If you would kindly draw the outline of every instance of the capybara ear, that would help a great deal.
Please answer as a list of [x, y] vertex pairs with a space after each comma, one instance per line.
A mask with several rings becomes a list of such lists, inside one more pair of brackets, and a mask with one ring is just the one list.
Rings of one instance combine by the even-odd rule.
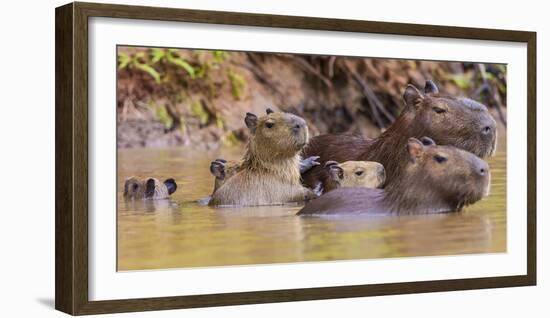
[[211, 162], [210, 169], [211, 173], [217, 178], [222, 180], [225, 179], [225, 160], [221, 161], [220, 159], [216, 159], [215, 161]]
[[422, 154], [424, 150], [424, 146], [422, 142], [419, 140], [415, 138], [409, 138], [407, 146], [407, 149], [409, 153], [410, 159], [414, 163], [418, 157]]
[[424, 90], [425, 94], [438, 94], [439, 92], [439, 90], [437, 86], [433, 81], [429, 80], [427, 80], [425, 84], [425, 86]]
[[144, 192], [145, 198], [151, 198], [154, 196], [155, 190], [155, 181], [153, 178], [149, 178], [146, 183], [145, 194]]
[[135, 177], [130, 177], [125, 180], [124, 189], [124, 194], [122, 195], [126, 196], [134, 192], [138, 189], [139, 186]]
[[252, 133], [255, 133], [256, 127], [257, 127], [258, 117], [254, 114], [248, 112], [246, 113], [245, 122], [246, 125]]
[[324, 166], [324, 167], [328, 169], [329, 167], [330, 169], [330, 166], [334, 165], [338, 165], [338, 162], [331, 160], [330, 160], [326, 162]]
[[429, 137], [425, 136], [420, 139], [420, 140], [424, 146], [435, 146], [436, 144], [434, 140]]
[[344, 178], [343, 177], [344, 172], [343, 170], [339, 165], [339, 163], [335, 161], [327, 161], [325, 164], [325, 168], [327, 171], [332, 180], [339, 181]]
[[419, 103], [424, 97], [424, 95], [414, 86], [410, 84], [406, 87], [403, 97], [407, 105], [413, 106]]
[[270, 108], [268, 107], [266, 110], [266, 112], [268, 115], [272, 113], [274, 113], [274, 111]]
[[130, 186], [130, 181], [128, 178], [125, 182], [124, 187], [124, 191], [123, 195], [126, 196], [128, 195]]
[[173, 178], [169, 178], [164, 181], [164, 183], [167, 188], [169, 195], [170, 195], [176, 191], [177, 187], [177, 185], [174, 179]]

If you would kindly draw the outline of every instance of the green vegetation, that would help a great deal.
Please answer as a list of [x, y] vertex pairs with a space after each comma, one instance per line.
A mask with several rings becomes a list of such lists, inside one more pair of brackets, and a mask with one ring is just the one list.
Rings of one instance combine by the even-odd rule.
[[237, 73], [232, 70], [231, 69], [228, 73], [228, 77], [230, 81], [232, 94], [235, 99], [240, 99], [246, 86], [246, 83], [243, 77]]
[[154, 117], [165, 125], [168, 132], [180, 127], [184, 132], [186, 128], [179, 125], [185, 126], [184, 114], [188, 114], [196, 119], [201, 127], [207, 125], [213, 120], [219, 129], [223, 129], [224, 122], [219, 112], [208, 108], [201, 100], [207, 98], [207, 104], [226, 91], [236, 100], [240, 100], [246, 89], [246, 80], [231, 64], [231, 53], [220, 51], [193, 50], [162, 48], [119, 48], [118, 53], [118, 66], [119, 80], [126, 78], [132, 83], [129, 87], [132, 91], [125, 92], [119, 99], [119, 105], [129, 104], [120, 99], [134, 99], [136, 95], [143, 95], [146, 103], [150, 108]]
[[[246, 129], [242, 126], [242, 115], [249, 111], [259, 112], [262, 107], [271, 107], [296, 113], [306, 119], [315, 133], [329, 133], [352, 132], [373, 136], [391, 125], [403, 108], [403, 92], [408, 83], [422, 89], [427, 79], [435, 81], [442, 93], [473, 98], [489, 106], [502, 123], [506, 124], [506, 65], [493, 64], [364, 58], [268, 53], [239, 52], [162, 48], [118, 47], [117, 105], [120, 121], [138, 121], [128, 124], [134, 131], [134, 138], [128, 138], [128, 143], [137, 146], [144, 145], [143, 138], [172, 134], [170, 145], [200, 145], [210, 141], [212, 147], [237, 144], [247, 139]], [[156, 127], [164, 127], [164, 131], [157, 131], [153, 134], [142, 132], [149, 130], [135, 128], [148, 123], [157, 123]]]

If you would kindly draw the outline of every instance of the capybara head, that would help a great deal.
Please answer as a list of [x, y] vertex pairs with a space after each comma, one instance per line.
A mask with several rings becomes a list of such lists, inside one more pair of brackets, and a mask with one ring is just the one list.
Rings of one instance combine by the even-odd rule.
[[163, 199], [167, 198], [176, 191], [177, 185], [174, 179], [170, 178], [161, 183], [158, 179], [154, 178], [149, 178], [141, 179], [134, 177], [130, 177], [125, 181], [123, 197], [128, 200], [139, 199]]
[[407, 149], [409, 157], [409, 161], [405, 169], [401, 182], [397, 182], [386, 188], [388, 199], [400, 205], [399, 210], [407, 209], [406, 202], [414, 202], [424, 204], [428, 206], [449, 206], [457, 210], [464, 206], [478, 201], [489, 193], [490, 185], [490, 173], [488, 164], [474, 154], [452, 146], [439, 146], [430, 138], [424, 137], [419, 140], [415, 138], [410, 138], [407, 144]]
[[251, 139], [249, 145], [256, 154], [260, 154], [264, 159], [271, 158], [286, 158], [294, 156], [305, 146], [308, 140], [308, 129], [305, 121], [300, 117], [289, 113], [279, 112], [275, 112], [268, 108], [265, 116], [259, 117], [251, 113], [247, 113], [245, 119], [245, 124], [249, 128], [251, 135]]
[[[327, 161], [325, 164], [325, 168], [331, 180], [336, 187], [355, 187], [376, 188], [381, 186], [384, 184], [386, 176], [384, 166], [379, 163], [371, 161], [347, 161], [343, 163], [339, 163], [335, 161]], [[325, 189], [325, 193], [331, 190], [330, 186]]]
[[422, 92], [412, 85], [408, 85], [404, 93], [404, 99], [406, 103], [405, 114], [410, 120], [418, 136], [428, 135], [439, 144], [450, 145], [463, 149], [483, 158], [494, 154], [496, 147], [496, 140], [497, 134], [495, 121], [483, 104], [464, 97], [454, 97], [440, 94], [436, 85], [431, 81], [426, 81], [424, 92]]

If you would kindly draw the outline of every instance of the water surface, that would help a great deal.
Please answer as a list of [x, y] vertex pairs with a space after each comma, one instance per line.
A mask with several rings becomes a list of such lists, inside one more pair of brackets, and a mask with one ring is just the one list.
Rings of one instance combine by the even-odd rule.
[[[213, 186], [213, 179], [209, 171], [210, 161], [216, 158], [237, 159], [240, 155], [239, 151], [225, 152], [198, 152], [183, 148], [159, 149], [118, 149], [118, 270], [132, 270], [297, 262], [378, 258], [506, 252], [506, 164], [505, 139], [501, 138], [497, 155], [489, 160], [492, 173], [492, 186], [490, 196], [458, 213], [412, 216], [341, 217], [330, 219], [294, 216], [300, 205], [239, 208], [216, 208], [200, 205], [196, 201], [210, 194]], [[132, 175], [165, 178], [174, 177], [178, 184], [178, 188], [169, 201], [140, 202], [125, 202], [122, 196], [124, 179]]]

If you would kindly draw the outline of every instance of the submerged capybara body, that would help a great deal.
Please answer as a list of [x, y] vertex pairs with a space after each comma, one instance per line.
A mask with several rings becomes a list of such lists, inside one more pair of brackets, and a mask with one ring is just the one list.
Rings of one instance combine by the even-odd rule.
[[288, 202], [302, 201], [312, 196], [312, 192], [302, 186], [299, 167], [300, 163], [300, 153], [308, 140], [308, 130], [305, 122], [302, 118], [288, 113], [276, 112], [268, 109], [267, 114], [259, 118], [255, 114], [247, 113], [245, 120], [246, 125], [249, 129], [251, 134], [244, 157], [236, 174], [226, 180], [213, 194], [209, 205], [228, 205], [247, 206], [281, 204]]
[[155, 178], [148, 178], [140, 179], [136, 177], [129, 177], [125, 182], [123, 195], [126, 200], [141, 199], [150, 199], [154, 200], [161, 199], [167, 199], [170, 195], [176, 191], [177, 187], [175, 180], [171, 178], [161, 182]]
[[[485, 106], [470, 99], [448, 96], [440, 94], [435, 84], [428, 80], [423, 93], [410, 84], [406, 89], [404, 95], [406, 106], [395, 122], [380, 136], [374, 139], [366, 139], [362, 136], [347, 134], [326, 134], [312, 138], [304, 151], [304, 156], [320, 156], [319, 162], [323, 165], [330, 160], [341, 162], [353, 160], [358, 161], [373, 161], [381, 163], [385, 167], [387, 176], [385, 183], [389, 184], [400, 177], [403, 167], [408, 160], [405, 147], [410, 137], [419, 138], [423, 136], [429, 136], [438, 144], [452, 146], [466, 150], [482, 158], [492, 155], [496, 148], [496, 123]], [[328, 177], [323, 168], [315, 167], [303, 175], [304, 184], [313, 189], [319, 182], [325, 183]]]
[[380, 163], [369, 161], [348, 161], [341, 163], [334, 161], [327, 161], [325, 165], [325, 169], [328, 175], [328, 179], [325, 186], [322, 190], [323, 194], [341, 187], [355, 187], [376, 188], [382, 186], [385, 180], [385, 169]]
[[299, 215], [324, 214], [415, 214], [448, 212], [460, 210], [464, 206], [477, 202], [489, 193], [490, 181], [490, 172], [487, 163], [473, 154], [451, 146], [438, 146], [429, 138], [425, 138], [421, 141], [412, 137], [408, 142], [405, 151], [408, 157], [399, 182], [394, 182], [381, 189], [353, 188], [340, 188], [325, 194], [310, 202], [298, 213]]

